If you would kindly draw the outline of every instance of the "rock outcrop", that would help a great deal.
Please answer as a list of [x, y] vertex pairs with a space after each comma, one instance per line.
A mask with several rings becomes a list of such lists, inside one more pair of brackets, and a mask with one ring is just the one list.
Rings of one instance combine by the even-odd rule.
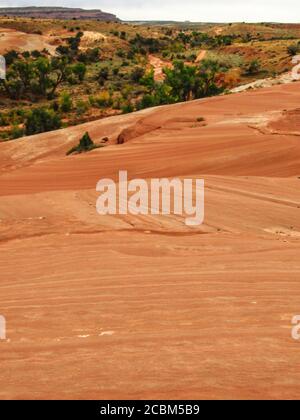
[[53, 7], [18, 7], [14, 8], [0, 8], [0, 15], [12, 16], [17, 17], [38, 18], [61, 19], [77, 19], [94, 20], [113, 21], [117, 21], [119, 20], [116, 15], [104, 12], [100, 10], [88, 10], [77, 8]]

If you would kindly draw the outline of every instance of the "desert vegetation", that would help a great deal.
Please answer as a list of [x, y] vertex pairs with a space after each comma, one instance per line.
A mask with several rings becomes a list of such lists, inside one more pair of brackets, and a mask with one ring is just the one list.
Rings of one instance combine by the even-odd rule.
[[95, 145], [95, 144], [92, 140], [88, 132], [86, 132], [80, 140], [78, 145], [72, 148], [67, 152], [67, 156], [74, 154], [79, 154], [83, 153], [88, 152], [97, 148], [102, 147], [104, 146], [102, 145]]
[[[84, 122], [154, 106], [186, 101], [222, 93], [241, 84], [287, 71], [291, 68], [291, 57], [299, 52], [300, 31], [297, 26], [232, 24], [219, 26], [190, 24], [156, 25], [138, 25], [115, 22], [34, 19], [34, 26], [30, 18], [0, 18], [1, 28], [43, 37], [47, 42], [44, 48], [27, 50], [17, 47], [5, 50], [4, 54], [7, 64], [7, 79], [0, 82], [0, 140], [9, 140], [32, 134], [78, 124]], [[160, 70], [151, 64], [151, 56], [160, 64]]]
[[288, 53], [293, 56], [298, 55], [296, 54], [300, 53], [300, 42], [293, 44], [288, 46]]

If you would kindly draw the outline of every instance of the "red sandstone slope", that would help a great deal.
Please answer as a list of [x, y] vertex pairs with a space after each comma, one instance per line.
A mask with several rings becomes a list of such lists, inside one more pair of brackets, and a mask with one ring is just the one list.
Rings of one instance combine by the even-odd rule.
[[[291, 318], [299, 313], [300, 243], [300, 129], [297, 109], [300, 101], [300, 83], [246, 93], [214, 98], [150, 110], [6, 143], [0, 145], [0, 312], [7, 317], [9, 341], [0, 342], [0, 398], [297, 398], [300, 388], [300, 372], [295, 368], [300, 362], [299, 343], [291, 339]], [[195, 229], [186, 227], [182, 218], [171, 216], [97, 216], [95, 209], [95, 185], [99, 178], [116, 176], [119, 169], [127, 169], [131, 177], [200, 177], [206, 180], [205, 224]], [[76, 143], [86, 130], [96, 142], [108, 135], [111, 146], [80, 156], [66, 157], [65, 152]], [[119, 134], [126, 143], [116, 145]], [[199, 117], [205, 117], [205, 123], [198, 121]]]

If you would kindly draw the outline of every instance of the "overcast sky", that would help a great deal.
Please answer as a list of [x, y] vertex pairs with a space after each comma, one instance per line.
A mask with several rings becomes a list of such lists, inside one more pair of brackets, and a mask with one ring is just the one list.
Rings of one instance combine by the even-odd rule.
[[237, 21], [258, 22], [267, 21], [290, 22], [300, 22], [299, 4], [299, 0], [187, 0], [50, 0], [0, 0], [0, 7], [35, 6], [57, 6], [80, 7], [87, 9], [95, 8], [114, 13], [120, 18], [124, 20], [178, 20], [205, 21], [216, 22]]

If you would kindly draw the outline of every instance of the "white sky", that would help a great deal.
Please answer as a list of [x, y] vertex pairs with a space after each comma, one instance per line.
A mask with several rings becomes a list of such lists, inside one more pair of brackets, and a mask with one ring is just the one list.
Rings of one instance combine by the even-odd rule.
[[300, 23], [300, 9], [299, 0], [192, 0], [83, 0], [46, 0], [0, 0], [0, 7], [37, 6], [55, 6], [78, 7], [89, 9], [94, 8], [109, 12], [115, 13], [120, 19], [127, 20], [178, 20], [183, 21], [187, 20], [201, 22], [231, 22], [236, 21], [259, 22], [293, 22]]

